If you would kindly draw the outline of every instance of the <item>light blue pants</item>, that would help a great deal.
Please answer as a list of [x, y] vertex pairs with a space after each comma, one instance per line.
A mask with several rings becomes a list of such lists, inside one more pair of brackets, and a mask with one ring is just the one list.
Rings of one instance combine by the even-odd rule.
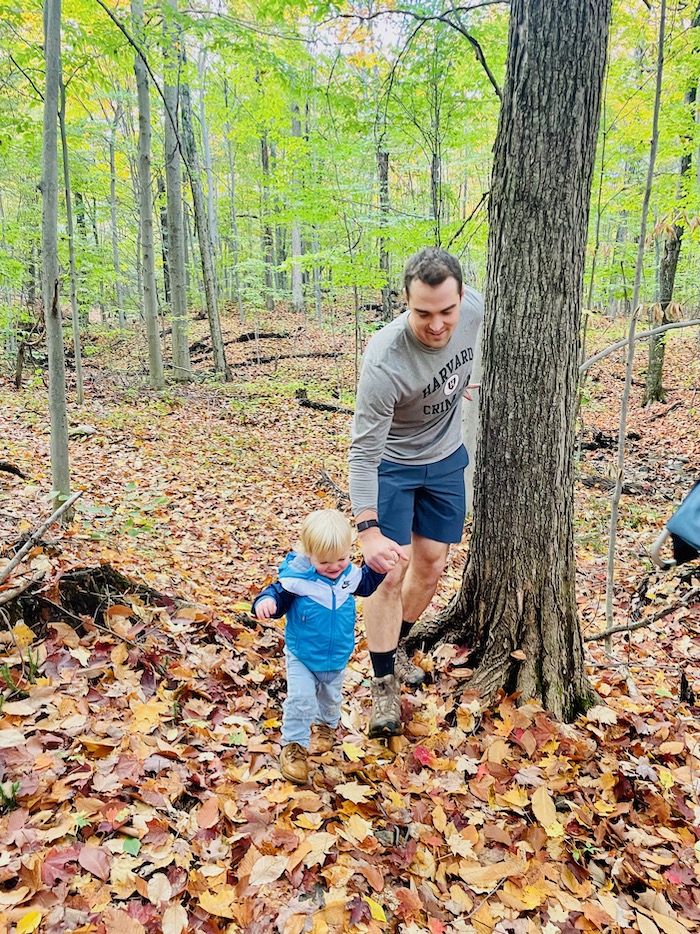
[[282, 736], [283, 746], [294, 741], [307, 748], [310, 740], [311, 727], [312, 723], [323, 723], [334, 729], [339, 722], [342, 697], [342, 688], [345, 669], [321, 672], [312, 671], [285, 647], [285, 652], [287, 683], [287, 697], [283, 705]]

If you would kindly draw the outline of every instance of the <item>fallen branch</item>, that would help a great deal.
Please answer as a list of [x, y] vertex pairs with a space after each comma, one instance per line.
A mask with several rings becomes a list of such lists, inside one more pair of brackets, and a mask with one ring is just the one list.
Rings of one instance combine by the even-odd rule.
[[[272, 356], [262, 357], [229, 363], [231, 368], [254, 366], [269, 363], [276, 363], [281, 360], [311, 358], [327, 358], [336, 359], [343, 355], [338, 352], [310, 352], [312, 353], [289, 354], [281, 354]], [[205, 358], [201, 357], [196, 359], [192, 359], [191, 363], [197, 363], [202, 362]]]
[[33, 585], [39, 582], [44, 576], [44, 571], [35, 570], [26, 580], [5, 591], [0, 594], [0, 606], [10, 602], [23, 593]]
[[24, 479], [27, 479], [26, 475], [16, 466], [8, 462], [0, 461], [0, 470], [20, 477]]
[[[579, 376], [586, 372], [593, 364], [603, 359], [618, 349], [621, 349], [629, 344], [629, 337], [626, 337], [602, 350], [584, 362], [579, 368]], [[700, 318], [687, 321], [679, 322], [674, 322], [646, 331], [637, 333], [634, 337], [635, 341], [659, 334], [669, 330], [700, 325]]]
[[83, 491], [81, 490], [74, 493], [58, 507], [45, 523], [44, 523], [34, 532], [29, 537], [24, 545], [17, 553], [5, 568], [0, 571], [0, 583], [2, 583], [41, 537], [44, 532], [81, 496]]
[[637, 622], [615, 627], [610, 629], [589, 635], [584, 637], [584, 642], [595, 641], [603, 639], [610, 635], [629, 632], [645, 627], [659, 620], [672, 613], [676, 610], [688, 605], [695, 598], [700, 597], [700, 586], [689, 591], [677, 602], [669, 606], [662, 608], [652, 615]]
[[350, 502], [350, 497], [347, 491], [338, 486], [323, 468], [320, 472], [320, 477], [321, 485], [335, 495], [339, 504], [343, 502]]
[[[597, 487], [609, 491], [614, 489], [616, 485], [616, 481], [601, 474], [593, 473], [595, 474], [579, 474], [576, 479], [583, 485], [589, 487]], [[624, 481], [621, 492], [628, 494], [640, 494], [646, 492], [644, 484], [633, 481]]]
[[305, 388], [300, 388], [296, 390], [295, 395], [300, 405], [316, 410], [325, 411], [332, 411], [350, 414], [355, 414], [352, 408], [332, 403], [319, 402], [309, 399]]

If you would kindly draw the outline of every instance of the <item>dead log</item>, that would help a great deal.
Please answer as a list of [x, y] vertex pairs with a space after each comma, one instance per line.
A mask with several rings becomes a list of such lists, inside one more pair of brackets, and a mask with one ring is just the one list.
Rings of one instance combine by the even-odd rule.
[[323, 411], [330, 411], [339, 412], [347, 414], [354, 414], [354, 409], [349, 407], [331, 403], [327, 403], [315, 401], [308, 398], [307, 390], [304, 388], [300, 388], [295, 391], [295, 396], [300, 405], [316, 410]]
[[[597, 487], [609, 492], [614, 489], [616, 484], [615, 480], [598, 473], [592, 474], [579, 474], [577, 478], [582, 485], [589, 487]], [[644, 484], [633, 481], [624, 481], [622, 488], [622, 492], [626, 494], [636, 495], [648, 492]]]
[[27, 479], [26, 475], [16, 466], [8, 462], [0, 461], [0, 470], [20, 477], [24, 479]]

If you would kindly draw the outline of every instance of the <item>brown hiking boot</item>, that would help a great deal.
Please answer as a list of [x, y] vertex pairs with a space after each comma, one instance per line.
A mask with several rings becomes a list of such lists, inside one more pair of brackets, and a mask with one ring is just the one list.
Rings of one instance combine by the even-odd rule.
[[326, 724], [317, 724], [314, 728], [314, 737], [312, 741], [313, 745], [313, 752], [318, 754], [327, 752], [332, 749], [336, 742], [336, 730]]
[[371, 684], [372, 708], [368, 729], [368, 736], [372, 738], [376, 737], [402, 735], [403, 730], [401, 719], [400, 682], [396, 674], [390, 674], [382, 677], [373, 677]]
[[396, 653], [395, 660], [395, 672], [403, 683], [414, 688], [420, 686], [425, 679], [426, 672], [420, 667], [414, 664], [409, 656], [403, 643], [399, 643]]
[[303, 784], [307, 782], [309, 776], [307, 760], [307, 750], [295, 741], [285, 745], [282, 749], [279, 762], [281, 774], [288, 780], [294, 783]]

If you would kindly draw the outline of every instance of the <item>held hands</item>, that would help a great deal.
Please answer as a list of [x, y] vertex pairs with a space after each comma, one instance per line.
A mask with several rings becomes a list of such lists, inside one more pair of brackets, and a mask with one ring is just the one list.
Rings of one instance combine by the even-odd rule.
[[257, 603], [254, 610], [255, 614], [258, 619], [269, 619], [276, 612], [277, 608], [275, 600], [269, 597], [262, 600]]
[[409, 556], [402, 546], [381, 534], [378, 530], [372, 530], [365, 533], [361, 536], [362, 546], [365, 562], [371, 569], [379, 573], [386, 573], [390, 571], [401, 561], [407, 561]]

